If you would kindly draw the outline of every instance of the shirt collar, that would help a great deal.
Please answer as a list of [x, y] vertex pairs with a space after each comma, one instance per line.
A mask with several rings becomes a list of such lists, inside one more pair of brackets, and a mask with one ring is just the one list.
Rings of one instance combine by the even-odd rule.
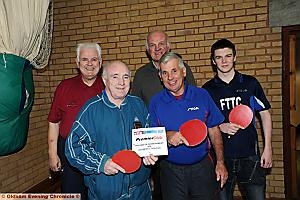
[[151, 61], [152, 63], [154, 68], [158, 71], [159, 71], [159, 65], [158, 67], [152, 59]]
[[[105, 104], [106, 105], [111, 108], [118, 108], [118, 106], [111, 102], [108, 97], [105, 89], [104, 91], [103, 89], [102, 98]], [[120, 107], [121, 107], [127, 104], [128, 100], [128, 96], [127, 94], [124, 100], [121, 104]]]
[[[243, 78], [242, 74], [235, 70], [235, 74], [233, 78], [228, 84], [235, 83], [241, 83], [243, 82]], [[216, 74], [214, 78], [214, 81], [217, 83], [222, 83], [227, 85], [227, 83], [223, 81], [223, 80], [219, 78], [217, 74]]]
[[164, 92], [163, 99], [166, 103], [168, 103], [172, 101], [179, 101], [187, 99], [185, 100], [191, 100], [191, 93], [189, 91], [191, 86], [186, 82], [188, 81], [184, 81], [184, 92], [181, 98], [177, 100], [175, 96], [166, 88], [164, 89], [163, 94]]

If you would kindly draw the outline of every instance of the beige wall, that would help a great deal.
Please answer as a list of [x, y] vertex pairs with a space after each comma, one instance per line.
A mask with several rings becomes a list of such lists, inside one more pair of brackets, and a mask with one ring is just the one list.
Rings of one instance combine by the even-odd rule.
[[269, 28], [268, 23], [268, 0], [262, 0], [144, 0], [54, 0], [54, 28], [51, 60], [49, 66], [43, 70], [34, 70], [34, 79], [36, 91], [35, 105], [31, 114], [29, 137], [26, 147], [20, 152], [14, 155], [0, 158], [0, 192], [22, 192], [48, 177], [47, 136], [47, 117], [55, 88], [61, 80], [76, 74], [74, 59], [76, 43], [90, 41], [101, 43], [103, 50], [103, 57], [104, 61], [117, 59], [126, 62], [133, 71], [148, 62], [144, 46], [146, 33], [155, 29], [166, 30], [171, 39], [172, 49], [182, 55], [184, 60], [190, 65], [199, 86], [213, 76], [209, 59], [210, 46], [217, 39], [227, 37], [237, 44], [237, 70], [255, 76], [261, 83], [272, 105], [273, 131], [273, 151], [274, 166], [267, 180], [267, 197], [273, 197], [284, 198], [284, 187], [282, 137], [281, 73], [282, 69], [281, 36], [281, 28]]

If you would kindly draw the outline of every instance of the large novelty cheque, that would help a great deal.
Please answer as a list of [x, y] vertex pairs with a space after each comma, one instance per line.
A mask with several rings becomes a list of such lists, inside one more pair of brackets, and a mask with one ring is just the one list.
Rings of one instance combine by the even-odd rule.
[[132, 150], [136, 152], [140, 157], [148, 156], [151, 154], [156, 156], [167, 155], [168, 155], [168, 152], [166, 134], [165, 127], [154, 127], [150, 128], [146, 128], [132, 129]]

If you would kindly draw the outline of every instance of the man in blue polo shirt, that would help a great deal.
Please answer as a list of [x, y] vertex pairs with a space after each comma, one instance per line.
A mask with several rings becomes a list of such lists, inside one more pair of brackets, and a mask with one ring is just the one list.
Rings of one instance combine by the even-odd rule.
[[[186, 70], [182, 59], [172, 52], [167, 52], [161, 59], [159, 64], [160, 68], [159, 75], [165, 87], [165, 89], [154, 96], [150, 102], [149, 110], [151, 118], [151, 126], [165, 126], [167, 133], [167, 138], [169, 145], [168, 149], [169, 153], [167, 157], [160, 162], [160, 170], [162, 195], [164, 200], [177, 199], [175, 200], [198, 199], [216, 199], [218, 196], [218, 186], [217, 181], [220, 180], [221, 187], [225, 184], [227, 177], [227, 172], [223, 160], [223, 148], [222, 141], [218, 124], [222, 123], [224, 118], [207, 92], [203, 89], [192, 86], [185, 82]], [[192, 119], [198, 119], [204, 122], [208, 128], [210, 141], [208, 139], [196, 146], [190, 147], [185, 139], [179, 131], [179, 127], [185, 122]], [[210, 142], [211, 141], [216, 151], [217, 158], [216, 169], [212, 160], [209, 156]]]
[[[215, 77], [203, 85], [203, 88], [206, 88], [225, 117], [225, 121], [220, 125], [224, 146], [225, 163], [229, 173], [229, 177], [225, 186], [226, 190], [226, 199], [233, 200], [233, 193], [236, 180], [246, 193], [247, 199], [252, 200], [265, 200], [265, 194], [266, 180], [264, 168], [272, 168], [272, 155], [271, 136], [272, 126], [271, 117], [269, 111], [270, 105], [265, 95], [261, 86], [256, 78], [248, 75], [242, 74], [235, 70], [236, 54], [235, 45], [230, 41], [226, 39], [220, 39], [213, 44], [211, 48], [211, 60], [216, 73]], [[239, 104], [243, 104], [249, 106], [253, 112], [259, 114], [262, 122], [262, 127], [264, 134], [264, 147], [261, 159], [258, 146], [258, 139], [255, 124], [255, 118], [252, 119], [252, 123], [246, 128], [242, 129], [237, 125], [229, 122], [228, 116], [231, 110]]]

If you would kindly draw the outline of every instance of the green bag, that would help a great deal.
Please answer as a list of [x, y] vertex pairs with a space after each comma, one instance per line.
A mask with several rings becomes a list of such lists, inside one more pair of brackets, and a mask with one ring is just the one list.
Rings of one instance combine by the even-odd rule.
[[32, 70], [32, 66], [28, 60], [24, 58], [11, 54], [0, 54], [0, 156], [8, 155], [16, 152], [20, 150], [25, 146], [27, 139], [29, 123], [29, 115], [32, 108], [34, 97], [34, 88]]

